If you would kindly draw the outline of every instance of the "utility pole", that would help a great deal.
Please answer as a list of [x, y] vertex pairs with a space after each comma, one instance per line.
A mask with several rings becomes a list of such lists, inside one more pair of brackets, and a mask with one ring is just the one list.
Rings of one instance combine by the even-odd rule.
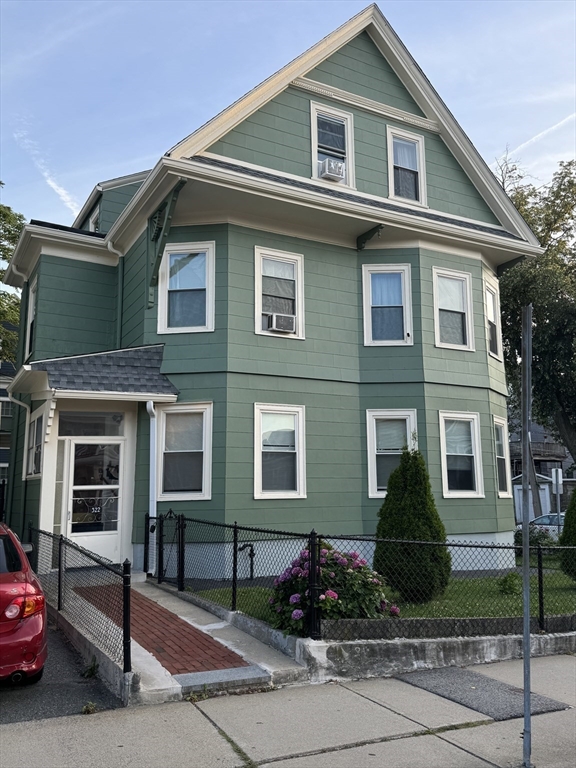
[[[531, 650], [530, 623], [530, 559], [529, 536], [529, 510], [530, 462], [532, 461], [530, 447], [531, 413], [531, 379], [532, 357], [532, 304], [523, 308], [522, 319], [522, 565], [523, 587], [523, 651], [524, 699], [523, 768], [532, 768], [531, 758], [531, 747], [530, 654]], [[538, 493], [538, 487], [533, 487], [533, 495]]]

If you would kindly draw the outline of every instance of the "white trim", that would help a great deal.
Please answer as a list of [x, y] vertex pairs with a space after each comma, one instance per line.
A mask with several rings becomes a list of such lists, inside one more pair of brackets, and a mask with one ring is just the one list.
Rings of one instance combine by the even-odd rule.
[[[254, 499], [285, 499], [306, 498], [306, 469], [305, 446], [305, 405], [291, 405], [254, 403]], [[296, 416], [296, 471], [297, 491], [262, 491], [262, 417], [262, 413], [282, 413]]]
[[[475, 351], [474, 324], [474, 319], [472, 293], [472, 277], [471, 273], [463, 272], [434, 266], [432, 269], [433, 273], [434, 328], [435, 334], [435, 346], [437, 347], [465, 351]], [[438, 301], [438, 277], [444, 277], [450, 279], [462, 281], [465, 287], [464, 294], [465, 304], [466, 326], [467, 343], [464, 345], [458, 345], [442, 342], [440, 338], [440, 328], [439, 315], [440, 309]]]
[[[480, 431], [480, 418], [479, 413], [465, 412], [439, 411], [440, 443], [442, 475], [443, 498], [484, 498], [484, 489], [482, 459]], [[465, 421], [471, 423], [471, 438], [473, 450], [475, 478], [475, 490], [471, 491], [458, 490], [449, 490], [447, 466], [445, 424], [446, 420]]]
[[[206, 241], [204, 242], [176, 243], [168, 243], [164, 250], [159, 274], [158, 289], [158, 311], [157, 334], [174, 334], [204, 332], [214, 332], [215, 323], [215, 241]], [[206, 324], [201, 326], [175, 327], [168, 327], [168, 285], [169, 255], [173, 253], [188, 252], [206, 252]]]
[[[255, 247], [255, 333], [260, 335], [298, 339], [305, 339], [304, 282], [304, 255], [256, 246]], [[262, 329], [262, 258], [269, 258], [290, 263], [295, 266], [296, 282], [296, 333], [280, 333], [272, 331], [266, 331]]]
[[[499, 498], [513, 498], [512, 489], [511, 466], [510, 460], [508, 428], [507, 419], [502, 417], [494, 416], [493, 421], [494, 426], [493, 433], [493, 445], [495, 465], [495, 488]], [[496, 450], [496, 426], [502, 427], [505, 465], [507, 491], [499, 491], [498, 457]]]
[[[489, 356], [500, 362], [503, 360], [503, 351], [500, 302], [499, 285], [498, 280], [486, 274], [484, 276], [484, 301], [485, 315], [486, 337], [487, 352]], [[495, 323], [496, 329], [496, 335], [498, 350], [497, 354], [493, 353], [490, 348], [490, 339], [488, 309], [488, 299], [487, 295], [488, 291], [492, 294], [494, 298]]]
[[99, 232], [100, 208], [99, 203], [91, 214], [88, 219], [88, 231], [93, 232]]
[[[387, 147], [388, 181], [388, 198], [396, 202], [400, 202], [411, 207], [416, 206], [422, 208], [428, 208], [427, 201], [427, 189], [425, 155], [425, 141], [423, 136], [406, 131], [388, 124], [386, 127]], [[394, 165], [393, 142], [394, 138], [402, 139], [415, 144], [416, 146], [418, 169], [418, 180], [419, 200], [414, 200], [404, 198], [395, 193], [394, 181]]]
[[[411, 264], [362, 264], [363, 306], [364, 346], [402, 346], [413, 345], [412, 303]], [[404, 340], [372, 340], [372, 333], [371, 310], [372, 306], [371, 291], [371, 275], [382, 273], [400, 273], [402, 281], [403, 314], [404, 330]]]
[[[157, 501], [211, 500], [212, 468], [212, 438], [213, 402], [201, 402], [199, 403], [180, 403], [173, 405], [160, 405], [157, 410], [159, 423], [157, 450]], [[163, 460], [165, 441], [166, 415], [176, 413], [203, 413], [203, 467], [202, 492], [163, 492]], [[150, 457], [150, 461], [154, 461], [154, 457]]]
[[[34, 411], [27, 415], [24, 439], [22, 471], [22, 479], [39, 479], [42, 475], [45, 449], [47, 422], [46, 417], [50, 410], [51, 405], [51, 401], [47, 401]], [[40, 418], [41, 416], [43, 420], [42, 427], [42, 435], [40, 445], [40, 469], [37, 473], [28, 471], [29, 459], [28, 455], [30, 426]]]
[[160, 403], [169, 403], [176, 402], [177, 398], [177, 394], [165, 394], [142, 392], [97, 391], [69, 390], [51, 390], [50, 395], [57, 399], [90, 399], [107, 401], [111, 400], [140, 402], [144, 402], [150, 400]]
[[[353, 114], [319, 103], [310, 101], [311, 117], [311, 146], [312, 168], [311, 178], [328, 187], [340, 186], [355, 189], [355, 170]], [[346, 150], [344, 159], [346, 171], [346, 178], [340, 182], [320, 179], [318, 173], [318, 117], [321, 115], [344, 122], [345, 130], [345, 140]]]
[[26, 360], [32, 355], [34, 342], [32, 324], [36, 318], [37, 306], [37, 289], [38, 279], [37, 275], [29, 285], [27, 300], [27, 312], [26, 329], [25, 342], [24, 359]]
[[417, 423], [417, 409], [366, 409], [367, 427], [367, 453], [368, 475], [368, 498], [386, 498], [387, 490], [378, 490], [377, 485], [376, 440], [376, 420], [393, 420], [406, 419], [408, 446], [411, 450], [417, 449], [417, 439], [416, 435]]
[[100, 199], [102, 191], [117, 188], [144, 181], [151, 171], [148, 170], [101, 182], [94, 187], [75, 219], [72, 225], [75, 228], [79, 228], [86, 218], [89, 212]]
[[376, 115], [408, 124], [414, 127], [440, 133], [440, 128], [437, 121], [427, 119], [369, 98], [360, 96], [333, 86], [329, 86], [306, 77], [297, 77], [290, 84], [291, 86], [344, 104], [349, 107], [355, 107]]

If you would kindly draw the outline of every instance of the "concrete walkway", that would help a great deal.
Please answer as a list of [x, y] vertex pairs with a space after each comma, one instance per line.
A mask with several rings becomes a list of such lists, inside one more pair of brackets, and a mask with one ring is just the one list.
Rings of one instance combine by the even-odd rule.
[[[35, 722], [31, 739], [29, 722], [0, 726], [0, 768], [164, 768], [265, 768], [383, 768], [519, 768], [522, 763], [523, 718], [494, 721], [471, 706], [466, 707], [397, 678], [363, 680], [344, 684], [296, 685], [263, 693], [231, 695], [168, 703], [152, 707], [136, 707], [84, 716], [80, 715]], [[576, 744], [576, 656], [563, 656], [533, 658], [533, 692], [564, 703], [566, 709], [533, 716], [532, 757], [535, 768], [573, 768]], [[518, 688], [522, 683], [522, 662], [513, 661], [473, 667], [474, 672]]]

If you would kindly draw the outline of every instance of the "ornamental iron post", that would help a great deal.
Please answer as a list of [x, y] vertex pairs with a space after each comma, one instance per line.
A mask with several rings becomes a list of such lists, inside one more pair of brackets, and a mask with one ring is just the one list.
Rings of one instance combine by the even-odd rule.
[[157, 544], [158, 544], [157, 567], [157, 580], [158, 584], [162, 583], [164, 572], [164, 517], [161, 513], [157, 519], [158, 531]]
[[131, 672], [131, 638], [130, 615], [131, 583], [131, 563], [127, 558], [123, 564], [123, 673]]
[[237, 610], [237, 587], [238, 565], [238, 526], [235, 520], [233, 528], [233, 552], [232, 575], [232, 585], [231, 608], [232, 612]]
[[309, 635], [311, 639], [319, 640], [321, 637], [319, 617], [319, 612], [317, 607], [318, 593], [318, 559], [317, 555], [318, 551], [318, 537], [316, 532], [313, 528], [309, 536], [310, 567], [309, 574]]
[[63, 607], [63, 590], [64, 568], [64, 538], [61, 533], [58, 540], [58, 582], [57, 605], [57, 609], [60, 613]]
[[177, 555], [177, 590], [183, 592], [185, 587], [184, 582], [185, 560], [185, 533], [186, 525], [184, 515], [180, 514], [177, 521], [177, 532], [178, 536], [177, 541], [178, 550]]
[[148, 573], [149, 559], [150, 533], [150, 516], [148, 512], [145, 515], [144, 540], [143, 570], [145, 575]]
[[538, 585], [539, 625], [540, 631], [545, 631], [545, 627], [544, 598], [543, 567], [542, 547], [538, 543], [537, 550], [537, 563]]

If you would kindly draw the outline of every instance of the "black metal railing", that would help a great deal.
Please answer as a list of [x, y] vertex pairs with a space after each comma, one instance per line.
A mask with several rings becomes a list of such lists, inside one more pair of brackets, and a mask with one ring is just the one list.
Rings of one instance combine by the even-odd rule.
[[[165, 581], [200, 598], [234, 611], [238, 610], [279, 627], [276, 612], [282, 612], [279, 579], [293, 586], [296, 614], [305, 614], [298, 627], [287, 626], [283, 628], [317, 639], [371, 639], [375, 638], [461, 636], [517, 633], [522, 631], [522, 605], [521, 552], [513, 545], [383, 540], [368, 536], [335, 536], [295, 533], [192, 519], [170, 513], [146, 520], [146, 529], [156, 534], [156, 573], [159, 583]], [[564, 549], [576, 556], [576, 548], [546, 547], [530, 547], [532, 632], [576, 631], [576, 583], [562, 572], [560, 561]], [[150, 534], [146, 534], [145, 563], [150, 562]], [[335, 603], [325, 596], [338, 592], [329, 585], [338, 584], [339, 595]], [[343, 575], [343, 571], [357, 573], [356, 580]]]
[[124, 672], [131, 672], [130, 608], [131, 586], [131, 562], [127, 560], [120, 566], [79, 546], [66, 538], [29, 526], [29, 542], [33, 544], [33, 549], [28, 558], [41, 583], [48, 603], [59, 612], [63, 612], [72, 623], [114, 661], [122, 665]]

